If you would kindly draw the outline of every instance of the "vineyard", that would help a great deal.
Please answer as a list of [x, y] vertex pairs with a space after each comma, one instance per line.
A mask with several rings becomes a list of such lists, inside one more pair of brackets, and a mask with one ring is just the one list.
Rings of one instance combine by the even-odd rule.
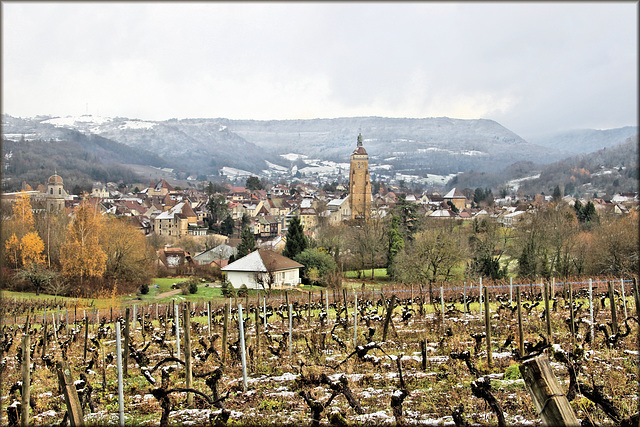
[[363, 288], [357, 292], [334, 289], [314, 293], [292, 290], [281, 296], [260, 295], [241, 298], [162, 304], [148, 304], [105, 308], [81, 307], [58, 301], [3, 299], [0, 306], [3, 322], [0, 339], [1, 421], [2, 425], [169, 425], [286, 424], [339, 425], [395, 424], [458, 425], [534, 425], [578, 422], [584, 425], [639, 426], [639, 295], [636, 279], [610, 279], [581, 282], [536, 284], [485, 283], [434, 289], [432, 294], [422, 287], [388, 286], [380, 291]]

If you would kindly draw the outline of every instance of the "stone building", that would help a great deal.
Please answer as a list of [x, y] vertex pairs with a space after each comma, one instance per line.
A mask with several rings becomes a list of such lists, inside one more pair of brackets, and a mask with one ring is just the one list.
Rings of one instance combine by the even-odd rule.
[[349, 192], [349, 200], [352, 219], [364, 219], [370, 217], [371, 207], [371, 188], [369, 172], [368, 155], [363, 145], [363, 139], [360, 133], [357, 140], [357, 147], [353, 152], [350, 159]]

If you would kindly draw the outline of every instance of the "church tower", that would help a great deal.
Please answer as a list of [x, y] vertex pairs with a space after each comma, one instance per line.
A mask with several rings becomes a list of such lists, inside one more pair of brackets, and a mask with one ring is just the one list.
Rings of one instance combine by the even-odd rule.
[[357, 145], [351, 156], [350, 163], [349, 188], [349, 201], [352, 214], [352, 219], [362, 219], [370, 217], [371, 207], [371, 188], [368, 161], [368, 155], [363, 145], [362, 135], [358, 134]]
[[48, 211], [62, 210], [65, 206], [65, 197], [67, 194], [63, 187], [63, 179], [55, 172], [54, 175], [50, 176], [47, 185], [46, 204]]

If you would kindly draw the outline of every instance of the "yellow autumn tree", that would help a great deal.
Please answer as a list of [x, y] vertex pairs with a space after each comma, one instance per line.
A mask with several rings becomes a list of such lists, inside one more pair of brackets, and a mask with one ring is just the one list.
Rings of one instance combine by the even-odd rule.
[[12, 208], [15, 225], [21, 232], [21, 234], [25, 234], [33, 230], [35, 225], [30, 198], [30, 195], [24, 191], [19, 193]]
[[101, 234], [101, 245], [107, 256], [105, 276], [106, 279], [115, 281], [119, 284], [129, 283], [133, 286], [138, 287], [149, 280], [150, 274], [149, 266], [153, 255], [153, 251], [144, 235], [132, 225], [128, 218], [119, 218], [112, 217], [104, 219], [103, 230]]
[[22, 264], [24, 267], [28, 267], [34, 264], [44, 264], [44, 243], [36, 232], [33, 231], [26, 234], [20, 241], [20, 252]]
[[93, 206], [83, 203], [77, 209], [71, 223], [68, 225], [66, 240], [62, 245], [60, 258], [63, 275], [69, 279], [77, 281], [80, 286], [80, 290], [84, 290], [85, 279], [99, 277], [105, 272], [107, 257], [99, 242], [102, 223], [102, 217]]
[[14, 268], [18, 268], [21, 261], [20, 242], [15, 233], [13, 233], [9, 239], [5, 242], [5, 252], [7, 259], [8, 265]]

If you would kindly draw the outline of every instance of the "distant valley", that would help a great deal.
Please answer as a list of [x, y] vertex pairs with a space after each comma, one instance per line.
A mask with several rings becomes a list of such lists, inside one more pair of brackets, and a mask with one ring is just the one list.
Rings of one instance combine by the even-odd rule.
[[608, 147], [623, 143], [630, 136], [637, 133], [637, 126], [603, 131], [574, 131], [537, 139], [534, 145], [494, 121], [441, 118], [414, 119], [371, 117], [271, 121], [216, 119], [174, 119], [163, 121], [147, 121], [125, 118], [105, 118], [93, 116], [17, 118], [4, 114], [3, 131], [6, 176], [11, 179], [11, 159], [6, 158], [8, 148], [15, 150], [20, 142], [45, 141], [49, 144], [71, 140], [104, 165], [133, 164], [171, 172], [177, 179], [197, 181], [219, 179], [221, 175], [242, 180], [252, 173], [274, 180], [302, 177], [320, 182], [345, 181], [348, 173], [348, 158], [355, 145], [357, 135], [362, 132], [365, 147], [369, 153], [372, 178], [383, 181], [401, 180], [424, 186], [441, 186], [458, 174], [463, 182], [465, 175], [503, 176], [512, 179], [508, 172], [512, 165], [528, 163], [527, 170], [542, 170], [543, 166], [566, 159], [591, 147]]

